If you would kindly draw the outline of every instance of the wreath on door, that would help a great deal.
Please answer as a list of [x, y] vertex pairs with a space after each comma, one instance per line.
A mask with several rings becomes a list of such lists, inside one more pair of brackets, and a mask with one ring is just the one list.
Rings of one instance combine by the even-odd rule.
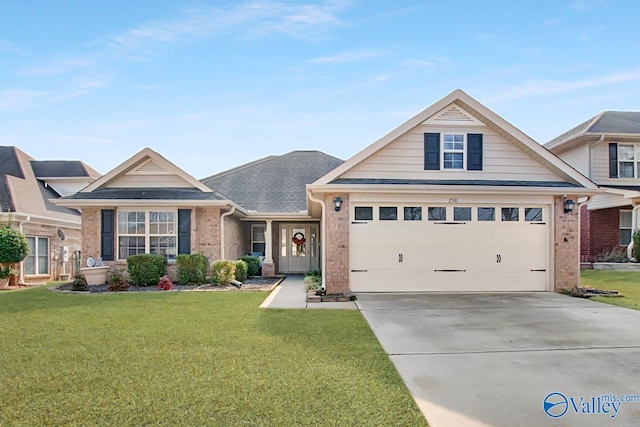
[[298, 246], [303, 245], [306, 241], [304, 234], [300, 232], [298, 232], [293, 235], [292, 240], [293, 243]]

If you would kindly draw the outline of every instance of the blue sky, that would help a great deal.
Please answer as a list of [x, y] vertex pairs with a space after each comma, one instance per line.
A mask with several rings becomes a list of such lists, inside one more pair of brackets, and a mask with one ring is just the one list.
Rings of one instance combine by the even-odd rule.
[[260, 157], [301, 149], [316, 149], [346, 159], [456, 88], [461, 88], [541, 144], [604, 110], [640, 110], [640, 2], [631, 1], [595, 0], [511, 1], [284, 1], [60, 0], [0, 1], [0, 144], [17, 146], [39, 160], [80, 159], [104, 174], [147, 145], [198, 179]]

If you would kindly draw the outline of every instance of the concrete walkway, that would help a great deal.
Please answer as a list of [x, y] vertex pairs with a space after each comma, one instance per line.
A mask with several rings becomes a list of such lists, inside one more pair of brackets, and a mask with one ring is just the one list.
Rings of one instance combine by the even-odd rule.
[[358, 309], [353, 301], [345, 302], [332, 302], [310, 303], [306, 303], [306, 293], [302, 275], [287, 275], [286, 279], [279, 284], [270, 294], [260, 306], [262, 308], [297, 309], [346, 309], [353, 310]]

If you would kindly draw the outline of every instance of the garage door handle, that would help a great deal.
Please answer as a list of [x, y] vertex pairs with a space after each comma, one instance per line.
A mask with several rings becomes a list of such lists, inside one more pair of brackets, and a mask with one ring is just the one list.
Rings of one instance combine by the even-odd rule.
[[466, 270], [462, 269], [437, 269], [433, 271], [436, 272], [466, 272]]
[[359, 272], [368, 272], [368, 270], [363, 270], [353, 269], [350, 271], [355, 273]]
[[401, 253], [399, 254], [398, 255], [398, 262], [401, 263], [403, 262], [403, 254]]
[[544, 269], [532, 269], [529, 271], [534, 272], [545, 272], [548, 270]]
[[352, 221], [351, 224], [366, 224], [369, 222], [363, 221]]
[[502, 259], [500, 254], [497, 254], [496, 257], [496, 261], [497, 263], [501, 263], [501, 261]]

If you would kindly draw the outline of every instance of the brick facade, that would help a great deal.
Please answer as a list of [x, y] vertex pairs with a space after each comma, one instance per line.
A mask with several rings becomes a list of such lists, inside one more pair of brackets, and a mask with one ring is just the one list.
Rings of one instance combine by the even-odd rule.
[[[326, 229], [327, 235], [325, 236], [326, 268], [323, 272], [325, 276], [326, 286], [326, 292], [330, 294], [350, 292], [349, 285], [349, 195], [342, 193], [330, 193], [325, 195], [324, 199], [327, 207], [326, 212]], [[343, 201], [340, 212], [335, 212], [333, 200], [339, 196]]]
[[581, 238], [580, 251], [580, 257], [582, 262], [591, 262], [598, 261], [603, 254], [617, 248], [623, 249], [625, 246], [619, 246], [619, 210], [631, 210], [633, 206], [611, 208], [591, 211], [584, 205], [581, 210], [581, 224], [580, 234]]
[[225, 234], [224, 238], [225, 246], [225, 258], [229, 260], [236, 260], [250, 252], [250, 239], [249, 235], [250, 231], [250, 224], [241, 222], [236, 216], [233, 215], [225, 217]]
[[[580, 277], [579, 254], [579, 240], [578, 238], [579, 216], [576, 208], [572, 213], [564, 213], [564, 199], [561, 195], [554, 198], [554, 228], [553, 232], [554, 238], [554, 290], [558, 292], [564, 289], [570, 289], [579, 284]], [[577, 196], [567, 195], [571, 200], [577, 200]]]

